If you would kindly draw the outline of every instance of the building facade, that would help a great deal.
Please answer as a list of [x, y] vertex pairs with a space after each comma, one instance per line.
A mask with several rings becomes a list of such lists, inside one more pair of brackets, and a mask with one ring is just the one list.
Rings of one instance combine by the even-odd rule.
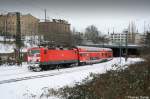
[[118, 44], [125, 44], [126, 42], [127, 39], [128, 44], [134, 44], [135, 42], [135, 34], [131, 33], [128, 33], [128, 31], [124, 31], [121, 33], [111, 33], [110, 37], [111, 41], [111, 43]]
[[15, 35], [16, 34], [17, 26], [16, 28], [17, 21], [16, 23], [17, 18], [16, 20], [16, 14], [14, 13], [7, 13], [9, 14], [1, 15], [0, 16], [0, 33], [3, 35]]
[[136, 33], [135, 36], [135, 44], [139, 45], [143, 45], [145, 41], [145, 35], [144, 34]]
[[113, 33], [110, 35], [111, 43], [114, 44], [121, 44], [119, 43], [125, 44], [126, 40], [126, 34], [124, 33]]
[[38, 35], [38, 31], [39, 19], [35, 17], [30, 14], [25, 14], [27, 15], [21, 15], [21, 34], [24, 35], [30, 35], [28, 36], [34, 35]]
[[66, 21], [65, 20], [61, 20], [53, 19], [52, 21], [42, 22], [39, 23], [39, 34], [44, 35], [45, 40], [52, 42], [53, 42], [57, 45], [70, 45], [71, 41], [71, 37], [70, 39], [71, 35], [70, 24]]
[[143, 35], [139, 33], [128, 33], [127, 35], [127, 31], [122, 32], [124, 33], [113, 33], [110, 35], [110, 39], [112, 40], [110, 40], [112, 44], [126, 44], [126, 38], [128, 43], [129, 44], [138, 44], [138, 45], [142, 44], [142, 40], [144, 40], [144, 35]]
[[[3, 35], [16, 35], [17, 29], [17, 19], [16, 12], [10, 12], [10, 13], [2, 15], [0, 15], [0, 34]], [[28, 15], [21, 15], [20, 18], [21, 31], [21, 35], [26, 36], [30, 35], [34, 35], [38, 33], [38, 25], [39, 19], [36, 18], [30, 14], [26, 14]]]

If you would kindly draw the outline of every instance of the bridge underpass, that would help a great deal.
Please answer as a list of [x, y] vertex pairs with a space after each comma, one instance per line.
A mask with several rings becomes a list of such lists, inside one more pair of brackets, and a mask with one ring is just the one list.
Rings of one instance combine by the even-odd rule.
[[[115, 57], [119, 57], [121, 54], [121, 56], [125, 56], [126, 54], [126, 48], [120, 48], [122, 49], [118, 48], [112, 48], [113, 52], [113, 56]], [[139, 49], [133, 48], [128, 48], [128, 56], [136, 56], [140, 55]]]

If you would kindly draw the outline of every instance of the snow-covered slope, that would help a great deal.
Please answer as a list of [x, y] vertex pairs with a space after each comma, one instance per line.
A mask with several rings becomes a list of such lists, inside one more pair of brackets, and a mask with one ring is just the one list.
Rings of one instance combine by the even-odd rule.
[[[19, 77], [31, 75], [35, 75], [49, 73], [57, 73], [57, 75], [42, 78], [27, 80], [11, 83], [4, 84], [0, 84], [0, 89], [1, 99], [38, 99], [46, 87], [47, 88], [59, 88], [67, 85], [72, 86], [77, 82], [82, 82], [82, 80], [88, 76], [89, 76], [90, 73], [103, 73], [107, 71], [105, 70], [109, 70], [113, 67], [110, 67], [114, 64], [119, 64], [120, 60], [119, 58], [114, 58], [114, 59], [108, 62], [96, 64], [79, 67], [70, 68], [57, 70], [53, 70], [42, 72], [32, 72], [28, 71], [26, 67], [27, 65], [22, 66], [24, 67], [15, 67], [15, 66], [8, 70], [8, 67], [0, 67], [0, 72], [1, 70], [0, 76], [0, 80], [6, 79], [10, 78], [8, 76], [14, 77]], [[141, 59], [137, 58], [129, 58], [127, 62], [125, 63], [125, 61], [123, 57], [122, 59], [122, 65], [125, 64], [127, 64], [133, 63], [139, 61], [141, 61]], [[57, 99], [54, 97], [52, 97], [48, 99]], [[65, 72], [67, 71], [72, 71], [70, 72]], [[10, 76], [13, 75], [15, 76]], [[34, 96], [36, 97], [31, 97]]]

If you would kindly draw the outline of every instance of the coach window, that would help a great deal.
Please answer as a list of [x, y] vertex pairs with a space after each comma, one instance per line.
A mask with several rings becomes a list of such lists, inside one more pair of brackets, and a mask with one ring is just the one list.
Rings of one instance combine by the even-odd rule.
[[47, 50], [44, 50], [44, 54], [47, 54]]
[[82, 57], [86, 55], [87, 54], [80, 54], [81, 57], [82, 55]]
[[105, 53], [105, 56], [107, 56], [107, 53]]

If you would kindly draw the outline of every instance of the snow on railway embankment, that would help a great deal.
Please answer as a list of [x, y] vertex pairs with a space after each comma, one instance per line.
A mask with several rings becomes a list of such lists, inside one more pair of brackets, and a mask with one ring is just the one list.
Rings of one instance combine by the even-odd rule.
[[[42, 92], [44, 87], [53, 88], [59, 88], [68, 85], [72, 86], [73, 85], [77, 82], [82, 82], [82, 80], [88, 76], [89, 76], [90, 73], [105, 73], [106, 71], [111, 69], [113, 64], [119, 64], [120, 60], [119, 58], [115, 58], [112, 60], [107, 62], [96, 64], [83, 66], [81, 67], [67, 68], [65, 69], [55, 70], [40, 72], [31, 72], [26, 70], [26, 68], [22, 68], [21, 70], [22, 74], [13, 74], [16, 76], [12, 76], [10, 75], [8, 76], [15, 77], [20, 77], [32, 75], [32, 76], [46, 74], [53, 74], [55, 75], [41, 78], [26, 80], [15, 82], [3, 84], [0, 84], [0, 88], [1, 98], [4, 99], [23, 99], [32, 94], [32, 96], [34, 96], [39, 97]], [[133, 63], [139, 61], [141, 61], [141, 59], [137, 58], [129, 58], [127, 62], [126, 63], [122, 57], [122, 64], [128, 64]], [[6, 79], [10, 78], [7, 76], [3, 76], [1, 72], [0, 76], [2, 77], [2, 79], [0, 78], [0, 80]], [[12, 69], [12, 74], [14, 73]], [[18, 72], [19, 70], [18, 68], [18, 70], [16, 69]], [[5, 75], [7, 74], [5, 71]], [[11, 74], [10, 71], [9, 74]], [[1, 67], [0, 70], [1, 71]], [[13, 70], [15, 71], [15, 69]]]

